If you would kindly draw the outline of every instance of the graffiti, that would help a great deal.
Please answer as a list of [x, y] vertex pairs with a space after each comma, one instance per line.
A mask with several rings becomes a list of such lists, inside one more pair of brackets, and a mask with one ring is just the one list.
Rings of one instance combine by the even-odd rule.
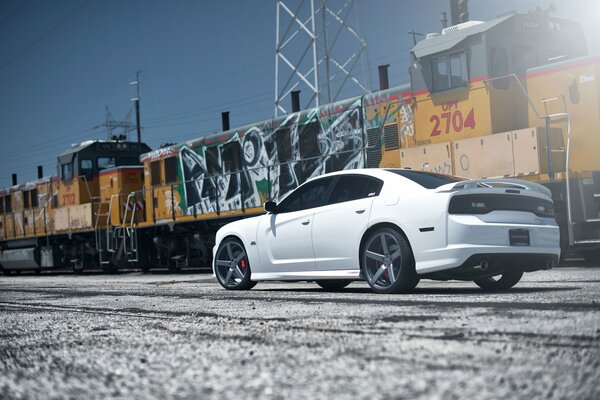
[[143, 162], [149, 161], [153, 161], [170, 156], [176, 154], [177, 150], [175, 148], [171, 147], [167, 147], [163, 148], [160, 148], [152, 151], [146, 154], [142, 157], [140, 161]]
[[442, 163], [444, 164], [440, 164], [431, 168], [431, 171], [442, 174], [452, 174], [452, 165], [447, 162]]
[[405, 145], [407, 143], [405, 141], [407, 137], [414, 137], [415, 132], [414, 129], [414, 119], [412, 109], [409, 105], [404, 104], [400, 108], [399, 112], [400, 116], [400, 121], [401, 125], [400, 132], [400, 140], [402, 145]]
[[364, 167], [363, 136], [360, 120], [360, 101], [352, 101], [340, 109], [340, 105], [332, 105], [286, 116], [279, 119], [241, 128], [228, 137], [219, 136], [196, 142], [196, 146], [182, 145], [178, 152], [180, 167], [180, 207], [188, 215], [260, 207], [268, 199], [278, 199], [311, 177], [338, 170]]
[[165, 209], [169, 214], [175, 212], [175, 213], [180, 212], [181, 212], [181, 209], [177, 201], [173, 199], [174, 195], [172, 191], [170, 190], [165, 190], [164, 195], [165, 195], [165, 199], [164, 204]]
[[459, 159], [459, 162], [462, 170], [464, 171], [468, 171], [469, 169], [469, 159], [467, 155], [466, 154], [462, 154]]
[[408, 144], [408, 139], [416, 140], [415, 132], [413, 107], [411, 102], [408, 100], [399, 92], [393, 92], [375, 93], [366, 95], [364, 100], [365, 108], [365, 124], [367, 129], [379, 128], [380, 129], [385, 125], [398, 124], [400, 145], [405, 148]]

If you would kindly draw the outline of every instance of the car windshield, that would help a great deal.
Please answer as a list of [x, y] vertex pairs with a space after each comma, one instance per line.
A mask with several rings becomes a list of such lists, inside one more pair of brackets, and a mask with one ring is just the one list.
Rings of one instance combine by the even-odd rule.
[[450, 183], [457, 182], [465, 180], [465, 179], [453, 176], [446, 175], [423, 171], [418, 171], [406, 169], [387, 169], [385, 170], [402, 176], [428, 189], [434, 189], [440, 186]]

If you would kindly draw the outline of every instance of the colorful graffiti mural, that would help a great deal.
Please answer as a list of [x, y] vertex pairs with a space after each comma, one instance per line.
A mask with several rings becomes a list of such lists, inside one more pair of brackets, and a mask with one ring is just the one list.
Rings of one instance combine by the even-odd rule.
[[268, 199], [280, 198], [308, 179], [331, 171], [364, 167], [364, 154], [363, 131], [361, 127], [361, 103], [358, 97], [352, 100], [294, 114], [274, 120], [266, 121], [213, 137], [207, 137], [195, 143], [182, 145], [178, 149], [180, 208], [188, 215], [259, 207]]

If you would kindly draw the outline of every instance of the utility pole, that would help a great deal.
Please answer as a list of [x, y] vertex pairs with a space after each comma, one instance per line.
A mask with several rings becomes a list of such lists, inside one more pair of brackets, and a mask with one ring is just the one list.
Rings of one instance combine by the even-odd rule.
[[140, 83], [139, 76], [142, 71], [137, 69], [136, 76], [136, 80], [129, 83], [136, 86], [136, 93], [135, 98], [129, 99], [135, 103], [136, 120], [137, 142], [141, 144], [141, 135], [140, 112]]
[[407, 32], [410, 35], [412, 35], [413, 41], [413, 45], [415, 45], [416, 47], [417, 42], [416, 37], [419, 36], [426, 36], [422, 33], [416, 32], [415, 31], [413, 28], [412, 30]]

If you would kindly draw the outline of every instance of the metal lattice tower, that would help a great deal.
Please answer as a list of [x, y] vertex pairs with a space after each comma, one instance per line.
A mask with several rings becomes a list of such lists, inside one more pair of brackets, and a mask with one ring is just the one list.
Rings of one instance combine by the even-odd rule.
[[92, 128], [95, 129], [104, 128], [105, 130], [107, 139], [110, 140], [116, 136], [115, 131], [122, 132], [117, 136], [122, 136], [128, 140], [129, 133], [137, 128], [131, 123], [131, 116], [132, 110], [130, 109], [124, 118], [120, 121], [115, 120], [108, 106], [106, 106], [106, 116], [105, 123], [99, 125]]
[[[276, 25], [277, 34], [276, 38], [275, 93], [275, 116], [287, 113], [291, 91], [301, 90], [310, 97], [305, 97], [305, 107], [317, 107], [321, 104], [337, 101], [344, 88], [351, 84], [364, 93], [370, 92], [356, 74], [356, 70], [360, 60], [366, 63], [368, 72], [367, 45], [366, 39], [361, 35], [358, 22], [359, 18], [355, 5], [356, 0], [277, 0]], [[349, 24], [349, 19], [356, 19], [356, 24]], [[370, 80], [370, 75], [363, 70], [363, 74]]]

